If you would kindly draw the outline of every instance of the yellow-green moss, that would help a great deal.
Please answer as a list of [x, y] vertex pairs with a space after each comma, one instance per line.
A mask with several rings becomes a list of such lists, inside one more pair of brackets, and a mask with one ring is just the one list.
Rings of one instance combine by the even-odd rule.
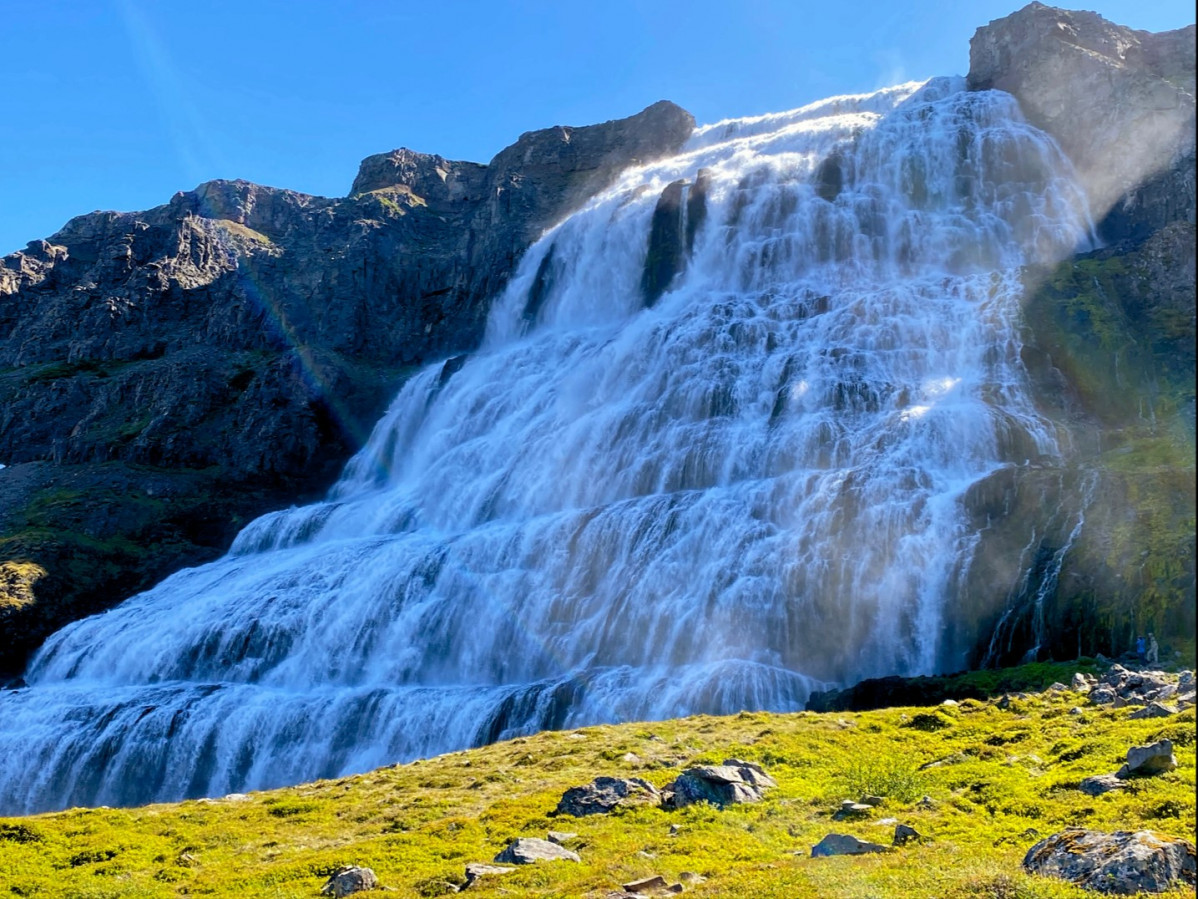
[[[1029, 899], [1080, 899], [1088, 894], [1068, 884], [1025, 875], [1019, 863], [1036, 840], [1073, 824], [1108, 830], [1148, 827], [1193, 841], [1195, 829], [1194, 710], [1163, 720], [1130, 720], [1131, 709], [1088, 709], [1081, 716], [1067, 713], [1084, 699], [1069, 693], [1036, 696], [1005, 711], [974, 699], [945, 710], [892, 709], [861, 713], [740, 714], [547, 733], [355, 776], [237, 798], [120, 809], [76, 810], [0, 822], [0, 881], [29, 896], [171, 897], [175, 896], [314, 897], [326, 876], [341, 863], [371, 866], [396, 898], [441, 895], [463, 882], [466, 863], [489, 860], [513, 837], [555, 829], [578, 832], [582, 862], [531, 865], [471, 887], [478, 896], [601, 896], [621, 883], [660, 872], [670, 880], [689, 870], [708, 879], [686, 889], [695, 897], [1019, 897]], [[759, 761], [780, 784], [759, 804], [718, 809], [698, 805], [674, 812], [642, 807], [607, 815], [559, 819], [551, 814], [564, 789], [603, 774], [641, 776], [660, 786], [685, 766], [731, 756]], [[1180, 767], [1159, 777], [1130, 781], [1122, 791], [1091, 798], [1075, 788], [1084, 776], [1116, 770], [1128, 746], [1172, 738]], [[871, 857], [811, 859], [810, 847], [830, 831], [847, 832], [888, 844], [893, 828], [875, 822], [891, 816], [918, 829], [930, 842]], [[886, 801], [863, 822], [833, 822], [831, 812], [866, 786]], [[912, 725], [919, 714], [934, 714], [946, 724], [930, 731]], [[916, 792], [931, 795], [932, 806], [920, 805]]]

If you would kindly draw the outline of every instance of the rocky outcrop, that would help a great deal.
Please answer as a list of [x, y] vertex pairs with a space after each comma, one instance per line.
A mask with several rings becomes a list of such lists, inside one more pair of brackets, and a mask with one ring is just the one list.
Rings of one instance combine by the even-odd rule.
[[580, 128], [559, 127], [526, 134], [486, 166], [401, 150], [364, 160], [350, 197], [332, 200], [236, 181], [209, 182], [145, 213], [94, 213], [71, 220], [60, 232], [0, 261], [0, 464], [0, 562], [38, 568], [38, 581], [23, 576], [19, 602], [0, 597], [0, 678], [15, 673], [45, 636], [75, 618], [104, 609], [172, 572], [219, 556], [243, 523], [265, 511], [320, 496], [364, 439], [390, 397], [412, 367], [474, 348], [481, 336], [489, 298], [502, 286], [529, 243], [626, 168], [676, 151], [694, 128], [689, 113], [663, 101], [628, 119]]
[[1078, 170], [1104, 238], [1112, 240], [1145, 236], [1173, 220], [1195, 222], [1194, 143], [1195, 113], [1195, 26], [1156, 34], [1116, 25], [1091, 12], [1062, 10], [1035, 2], [978, 30], [971, 42], [968, 82], [972, 89], [1001, 89], [1016, 96], [1029, 120], [1055, 137]]
[[1187, 841], [1151, 831], [1106, 833], [1078, 828], [1069, 828], [1037, 843], [1028, 850], [1022, 866], [1030, 873], [1053, 877], [1099, 893], [1126, 895], [1151, 892], [1163, 892], [1171, 888], [1196, 885], [1195, 846]]

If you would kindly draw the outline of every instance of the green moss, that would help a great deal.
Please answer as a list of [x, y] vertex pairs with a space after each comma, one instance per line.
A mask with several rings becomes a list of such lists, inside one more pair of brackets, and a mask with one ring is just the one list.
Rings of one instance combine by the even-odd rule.
[[[471, 887], [480, 896], [601, 896], [625, 882], [658, 873], [672, 881], [688, 870], [708, 879], [686, 887], [693, 896], [815, 897], [1033, 897], [1079, 899], [1088, 895], [1075, 886], [1023, 874], [1019, 863], [1032, 843], [1073, 823], [1106, 830], [1146, 827], [1192, 840], [1195, 827], [1195, 761], [1193, 741], [1174, 740], [1179, 769], [1100, 797], [1085, 796], [1076, 786], [1087, 775], [1116, 770], [1129, 747], [1195, 729], [1193, 709], [1166, 721], [1130, 720], [1131, 709], [1090, 708], [1082, 716], [1066, 714], [1076, 695], [1042, 694], [1005, 711], [992, 702], [968, 702], [951, 711], [900, 708], [861, 713], [746, 714], [551, 732], [358, 775], [233, 799], [193, 801], [125, 810], [76, 810], [0, 822], [0, 879], [38, 896], [81, 896], [100, 888], [122, 896], [236, 895], [246, 897], [310, 897], [338, 864], [367, 864], [398, 899], [445, 894], [462, 883], [467, 862], [488, 861], [513, 837], [563, 829], [578, 832], [582, 862], [533, 865]], [[687, 765], [734, 756], [763, 763], [779, 784], [762, 803], [718, 809], [698, 805], [675, 812], [640, 806], [615, 815], [562, 819], [550, 815], [564, 790], [601, 774], [642, 776], [661, 787]], [[875, 823], [894, 816], [927, 836], [929, 842], [866, 858], [811, 859], [809, 848], [832, 829], [889, 844], [891, 829]], [[830, 816], [848, 792], [884, 794], [886, 803], [870, 820], [834, 823]], [[904, 725], [919, 714], [947, 714], [953, 726], [928, 732]], [[35, 840], [4, 839], [16, 827], [38, 834]], [[622, 761], [623, 750], [637, 753], [642, 764]], [[1175, 890], [1165, 896], [1176, 899], [1193, 893]]]

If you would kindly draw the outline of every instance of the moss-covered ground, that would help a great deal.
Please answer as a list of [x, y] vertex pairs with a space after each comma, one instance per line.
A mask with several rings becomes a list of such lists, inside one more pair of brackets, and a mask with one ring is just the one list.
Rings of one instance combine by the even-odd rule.
[[[1080, 694], [1047, 692], [999, 708], [995, 701], [967, 700], [954, 707], [792, 714], [747, 713], [546, 733], [345, 778], [233, 798], [124, 809], [82, 809], [0, 821], [0, 893], [23, 896], [156, 897], [207, 895], [249, 897], [315, 897], [328, 874], [342, 863], [370, 866], [395, 897], [440, 896], [463, 882], [466, 863], [491, 860], [513, 836], [543, 836], [551, 829], [575, 832], [582, 863], [548, 862], [477, 882], [469, 891], [480, 896], [600, 897], [622, 883], [659, 873], [672, 880], [688, 870], [707, 878], [686, 888], [695, 897], [926, 897], [938, 899], [1060, 899], [1088, 895], [1075, 886], [1022, 873], [1021, 858], [1036, 840], [1074, 824], [1108, 831], [1145, 828], [1195, 840], [1195, 710], [1166, 719], [1130, 720], [1133, 710], [1091, 707]], [[672, 812], [646, 807], [578, 819], [551, 815], [563, 791], [600, 775], [642, 776], [660, 787], [684, 767], [734, 757], [760, 762], [780, 784], [761, 803], [721, 809], [703, 805]], [[1124, 790], [1092, 798], [1076, 789], [1081, 778], [1118, 769], [1129, 746], [1171, 738], [1180, 764], [1174, 772], [1129, 782]], [[831, 831], [889, 844], [894, 829], [883, 818], [897, 818], [927, 836], [927, 842], [872, 856], [811, 859], [810, 847]], [[838, 823], [830, 817], [841, 801], [866, 792], [886, 798], [868, 820]], [[1193, 896], [1193, 890], [1177, 889], [1166, 896]]]

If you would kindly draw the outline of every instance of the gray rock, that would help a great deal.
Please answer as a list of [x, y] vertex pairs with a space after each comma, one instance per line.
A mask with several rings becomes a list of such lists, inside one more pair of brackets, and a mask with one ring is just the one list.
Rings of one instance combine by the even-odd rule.
[[525, 865], [545, 861], [566, 860], [576, 862], [582, 861], [578, 854], [552, 842], [538, 838], [522, 837], [514, 840], [495, 857], [494, 861], [501, 864]]
[[1133, 713], [1129, 716], [1129, 719], [1136, 719], [1159, 718], [1170, 717], [1178, 712], [1176, 708], [1153, 701], [1144, 707]]
[[474, 884], [474, 882], [480, 878], [490, 876], [499, 876], [513, 872], [516, 868], [482, 863], [471, 863], [466, 865], [465, 872], [466, 882], [464, 888], [468, 888]]
[[373, 890], [379, 888], [379, 882], [372, 869], [366, 867], [352, 866], [344, 866], [337, 869], [328, 879], [320, 891], [321, 895], [331, 896], [337, 899], [362, 891]]
[[1129, 748], [1125, 763], [1116, 776], [1123, 777], [1152, 775], [1173, 770], [1177, 767], [1177, 761], [1172, 751], [1172, 742], [1166, 739], [1151, 744]]
[[1070, 689], [1064, 684], [1059, 682], [1055, 682], [1049, 686], [1045, 692], [1066, 692]]
[[577, 838], [577, 833], [558, 831], [549, 831], [546, 838], [551, 842], [564, 846], [568, 842]]
[[887, 847], [874, 843], [864, 841], [850, 835], [832, 833], [827, 835], [811, 849], [811, 858], [841, 855], [856, 855], [883, 852], [887, 852]]
[[1122, 779], [1113, 774], [1107, 774], [1087, 777], [1081, 781], [1078, 788], [1089, 796], [1098, 796], [1114, 790], [1122, 789], [1125, 785]]
[[622, 889], [628, 892], [633, 893], [658, 892], [667, 890], [669, 885], [665, 878], [660, 875], [655, 875], [650, 877], [627, 883], [622, 885]]
[[676, 809], [698, 802], [707, 802], [721, 807], [731, 804], [756, 802], [762, 800], [764, 790], [776, 786], [776, 782], [758, 765], [728, 758], [723, 766], [703, 766], [685, 770], [674, 782], [665, 788], [666, 806]]
[[1179, 886], [1194, 886], [1196, 881], [1195, 847], [1191, 842], [1150, 831], [1106, 833], [1078, 828], [1069, 828], [1037, 843], [1027, 852], [1022, 866], [1030, 873], [1058, 878], [1101, 893], [1126, 895], [1141, 892], [1161, 892]]
[[915, 829], [907, 825], [901, 823], [896, 826], [893, 839], [892, 845], [897, 846], [903, 846], [910, 842], [923, 842], [923, 837]]
[[621, 778], [601, 776], [596, 778], [589, 784], [568, 789], [563, 795], [556, 808], [556, 813], [582, 817], [587, 815], [608, 813], [621, 806], [648, 804], [660, 804], [661, 794], [653, 785], [639, 778]]
[[1091, 690], [1089, 694], [1089, 701], [1095, 704], [1104, 705], [1113, 703], [1117, 698], [1117, 693], [1109, 686], [1103, 685]]
[[873, 811], [873, 806], [865, 804], [856, 803], [851, 800], [844, 800], [839, 810], [833, 814], [832, 818], [836, 821], [866, 817]]
[[859, 804], [877, 807], [885, 804], [885, 799], [880, 796], [866, 794], [860, 797], [858, 801]]
[[1088, 692], [1090, 689], [1090, 685], [1083, 673], [1079, 672], [1074, 674], [1071, 683], [1072, 689], [1077, 692]]

